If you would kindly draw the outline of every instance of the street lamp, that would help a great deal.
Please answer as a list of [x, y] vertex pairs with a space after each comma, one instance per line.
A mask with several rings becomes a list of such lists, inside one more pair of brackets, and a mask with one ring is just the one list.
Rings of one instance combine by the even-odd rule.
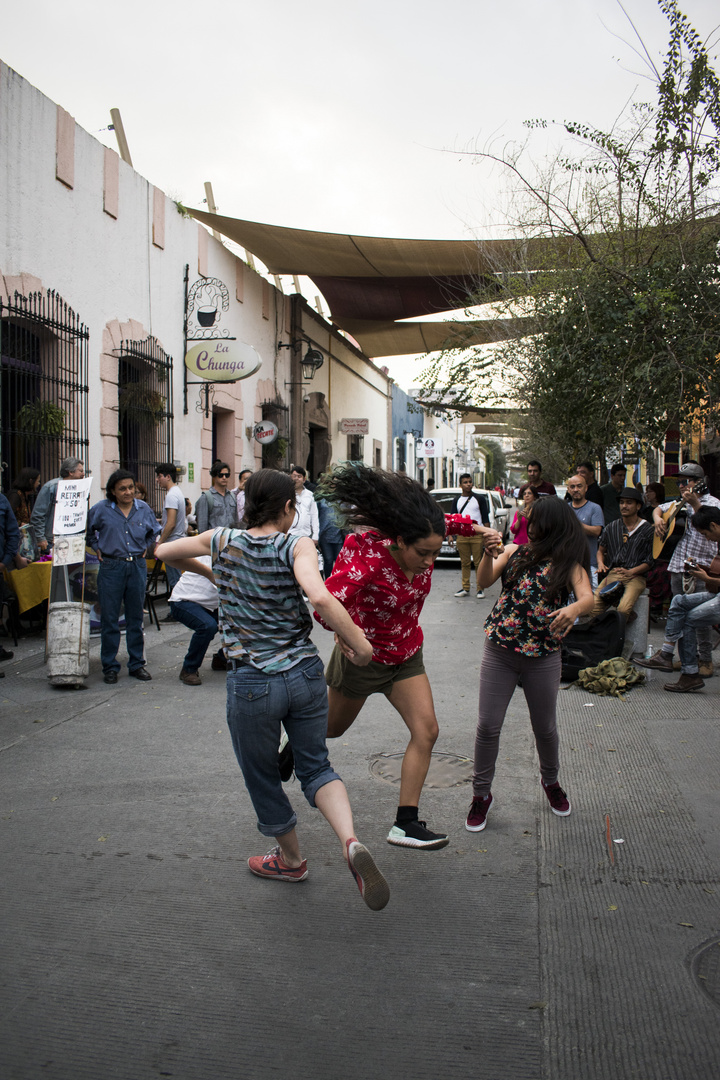
[[301, 348], [303, 341], [308, 345], [307, 352], [300, 362], [301, 366], [303, 379], [310, 381], [314, 378], [315, 373], [319, 368], [323, 366], [324, 360], [323, 354], [319, 350], [314, 348], [308, 339], [302, 339], [300, 340], [288, 343], [278, 342], [278, 349], [287, 348], [297, 350]]

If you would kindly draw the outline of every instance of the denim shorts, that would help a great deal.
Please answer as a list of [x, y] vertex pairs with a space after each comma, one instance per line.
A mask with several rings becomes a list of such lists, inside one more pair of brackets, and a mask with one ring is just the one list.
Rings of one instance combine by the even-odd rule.
[[326, 680], [328, 685], [349, 699], [364, 699], [375, 693], [382, 693], [389, 697], [395, 683], [425, 673], [422, 647], [408, 659], [397, 665], [390, 665], [372, 661], [367, 666], [361, 667], [352, 664], [344, 655], [338, 646], [335, 646], [326, 670]]
[[294, 828], [297, 819], [280, 780], [278, 764], [278, 749], [282, 725], [286, 730], [295, 760], [295, 774], [310, 805], [315, 807], [315, 793], [324, 785], [340, 778], [333, 770], [329, 762], [326, 743], [328, 704], [322, 663], [318, 657], [310, 657], [285, 672], [270, 674], [247, 664], [227, 672], [227, 720], [235, 752], [256, 814], [258, 831], [267, 836], [280, 836]]

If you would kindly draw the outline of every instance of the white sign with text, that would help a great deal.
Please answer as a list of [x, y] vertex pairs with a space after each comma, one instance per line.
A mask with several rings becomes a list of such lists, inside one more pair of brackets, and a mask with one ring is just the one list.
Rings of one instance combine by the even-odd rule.
[[58, 484], [56, 499], [53, 529], [53, 535], [68, 535], [82, 533], [86, 530], [89, 492], [92, 482], [92, 477], [82, 479], [61, 479]]

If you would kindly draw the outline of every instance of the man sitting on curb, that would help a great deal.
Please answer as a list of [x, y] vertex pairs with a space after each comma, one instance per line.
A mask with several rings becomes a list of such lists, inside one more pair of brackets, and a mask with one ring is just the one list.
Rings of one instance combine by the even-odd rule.
[[[682, 667], [679, 682], [664, 684], [664, 690], [680, 693], [690, 692], [703, 688], [705, 684], [699, 672], [697, 649], [696, 628], [717, 625], [720, 621], [720, 578], [712, 577], [702, 568], [691, 571], [693, 577], [705, 583], [707, 591], [674, 595], [669, 611], [662, 650], [650, 659], [637, 659], [632, 663], [651, 669], [672, 672], [674, 645], [677, 640]], [[698, 530], [706, 540], [716, 544], [720, 539], [720, 509], [713, 506], [702, 506], [692, 515], [690, 526]]]
[[[194, 631], [178, 678], [187, 685], [202, 685], [202, 680], [198, 672], [209, 645], [218, 630], [218, 591], [215, 584], [201, 575], [188, 570], [182, 574], [173, 591], [169, 600], [170, 608], [176, 620]], [[202, 556], [198, 561], [211, 568], [211, 556]]]
[[598, 617], [606, 608], [599, 594], [603, 588], [615, 582], [623, 582], [624, 593], [617, 607], [630, 623], [636, 616], [633, 610], [636, 601], [646, 587], [646, 575], [652, 564], [653, 526], [638, 516], [642, 503], [642, 497], [635, 488], [625, 487], [619, 495], [620, 518], [606, 525], [598, 548], [597, 565], [599, 574], [610, 571], [595, 591], [595, 604], [592, 614]]

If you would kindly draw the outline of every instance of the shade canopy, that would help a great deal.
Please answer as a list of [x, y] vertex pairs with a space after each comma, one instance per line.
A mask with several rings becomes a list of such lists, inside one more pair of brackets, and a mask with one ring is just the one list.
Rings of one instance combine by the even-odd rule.
[[491, 320], [420, 322], [397, 322], [344, 319], [340, 325], [357, 340], [366, 355], [375, 357], [421, 353], [453, 348], [464, 348], [501, 341], [537, 332], [537, 319], [524, 318]]

